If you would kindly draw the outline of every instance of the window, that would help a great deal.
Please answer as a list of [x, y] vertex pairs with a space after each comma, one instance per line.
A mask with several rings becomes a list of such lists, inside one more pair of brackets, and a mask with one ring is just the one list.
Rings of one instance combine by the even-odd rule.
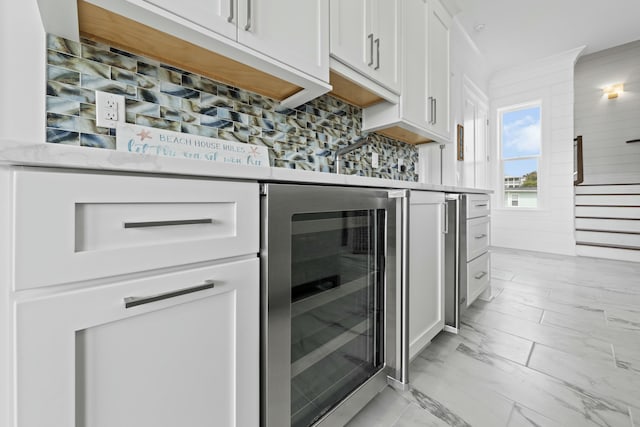
[[538, 174], [541, 152], [541, 104], [531, 104], [529, 105], [504, 109], [499, 111], [500, 123], [500, 139], [503, 189], [504, 207], [538, 208]]

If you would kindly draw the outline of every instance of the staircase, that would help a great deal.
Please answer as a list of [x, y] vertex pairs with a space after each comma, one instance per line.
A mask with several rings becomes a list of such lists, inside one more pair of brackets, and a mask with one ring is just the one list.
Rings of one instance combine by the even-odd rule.
[[640, 262], [640, 184], [596, 184], [586, 185], [575, 186], [575, 207], [576, 251], [577, 255]]

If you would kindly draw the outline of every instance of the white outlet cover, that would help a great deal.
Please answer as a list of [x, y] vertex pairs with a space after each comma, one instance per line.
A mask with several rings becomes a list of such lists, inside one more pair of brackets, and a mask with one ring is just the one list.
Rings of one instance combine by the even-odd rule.
[[374, 152], [372, 152], [371, 155], [371, 163], [373, 168], [378, 168], [379, 166], [379, 157], [378, 153]]
[[97, 127], [115, 128], [118, 123], [125, 123], [126, 111], [125, 100], [125, 96], [100, 91], [96, 91], [96, 123]]

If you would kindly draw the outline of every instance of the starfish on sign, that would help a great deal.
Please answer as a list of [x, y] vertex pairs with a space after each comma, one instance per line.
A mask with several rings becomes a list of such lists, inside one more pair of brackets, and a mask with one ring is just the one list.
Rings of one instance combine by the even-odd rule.
[[152, 139], [151, 132], [147, 130], [141, 130], [140, 133], [136, 134], [136, 135], [140, 137], [140, 141], [142, 142], [143, 141], [147, 138]]

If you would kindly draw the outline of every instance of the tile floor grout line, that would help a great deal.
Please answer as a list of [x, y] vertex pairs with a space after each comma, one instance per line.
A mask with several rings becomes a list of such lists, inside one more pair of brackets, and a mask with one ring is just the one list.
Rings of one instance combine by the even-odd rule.
[[543, 320], [546, 312], [547, 311], [546, 309], [542, 309], [542, 312], [538, 323], [542, 325], [543, 324]]
[[537, 343], [534, 341], [533, 341], [526, 361], [525, 366], [526, 367], [530, 369], [529, 365], [533, 352], [534, 349]]
[[508, 427], [513, 419], [514, 413], [516, 410], [516, 406], [519, 404], [515, 401], [514, 401], [510, 412], [506, 422], [505, 427]]

